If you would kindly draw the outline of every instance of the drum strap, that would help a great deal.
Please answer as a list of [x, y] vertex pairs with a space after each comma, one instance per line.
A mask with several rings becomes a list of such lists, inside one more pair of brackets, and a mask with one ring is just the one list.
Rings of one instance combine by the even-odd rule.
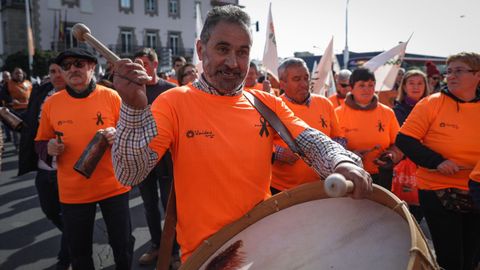
[[[177, 219], [176, 206], [176, 200], [174, 184], [172, 181], [172, 184], [167, 206], [165, 221], [161, 239], [156, 269], [159, 270], [168, 270], [169, 268], [173, 245], [175, 238], [175, 231]], [[276, 114], [257, 97], [249, 92], [243, 91], [243, 95], [279, 135], [293, 152], [303, 157], [303, 153], [294, 140], [290, 132]]]
[[156, 270], [170, 270], [170, 263], [174, 241], [175, 241], [176, 231], [177, 216], [176, 209], [176, 197], [174, 185], [174, 182], [172, 181], [170, 192], [166, 208], [166, 212], [164, 225], [161, 238], [160, 245], [158, 253]]
[[260, 114], [270, 125], [274, 129], [293, 152], [301, 156], [305, 156], [301, 150], [297, 145], [292, 136], [290, 132], [276, 114], [258, 98], [250, 92], [242, 91], [244, 96]]

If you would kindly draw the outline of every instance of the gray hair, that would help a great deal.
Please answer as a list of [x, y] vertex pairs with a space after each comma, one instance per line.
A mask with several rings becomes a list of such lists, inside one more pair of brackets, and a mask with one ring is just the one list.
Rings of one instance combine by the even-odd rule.
[[343, 69], [339, 71], [338, 76], [338, 81], [344, 81], [349, 82], [350, 78], [350, 77], [352, 73], [350, 70], [346, 69]]
[[289, 67], [296, 66], [302, 66], [308, 69], [308, 68], [304, 60], [300, 58], [292, 57], [293, 58], [288, 58], [281, 63], [278, 68], [278, 73], [280, 81], [281, 80], [285, 80], [286, 71]]
[[218, 23], [223, 22], [221, 21], [239, 25], [243, 27], [249, 34], [249, 28], [251, 23], [250, 16], [240, 8], [233, 5], [217, 6], [208, 12], [200, 37], [201, 42], [206, 45], [211, 35], [212, 31]]

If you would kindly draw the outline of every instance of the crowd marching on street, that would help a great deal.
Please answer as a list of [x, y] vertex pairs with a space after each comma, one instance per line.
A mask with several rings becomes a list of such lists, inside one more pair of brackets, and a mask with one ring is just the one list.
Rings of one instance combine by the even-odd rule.
[[[171, 270], [180, 267], [205, 240], [227, 225], [239, 219], [258, 204], [274, 195], [306, 183], [323, 180], [332, 173], [339, 173], [354, 183], [354, 190], [349, 196], [356, 200], [368, 198], [376, 184], [392, 192], [407, 203], [410, 211], [417, 222], [426, 221], [438, 265], [445, 269], [479, 269], [480, 255], [480, 116], [480, 54], [476, 52], [461, 52], [448, 56], [443, 74], [433, 62], [426, 62], [424, 67], [399, 70], [393, 89], [386, 89], [395, 96], [386, 103], [374, 88], [378, 79], [373, 71], [365, 67], [341, 70], [334, 75], [335, 93], [329, 96], [312, 93], [312, 76], [304, 60], [294, 57], [283, 59], [276, 70], [278, 77], [250, 60], [252, 42], [250, 16], [237, 6], [214, 7], [207, 15], [196, 49], [201, 63], [200, 67], [180, 56], [173, 58], [172, 71], [167, 74], [159, 72], [159, 59], [154, 49], [145, 47], [137, 51], [132, 59], [119, 59], [102, 77], [95, 73], [98, 57], [90, 49], [72, 48], [63, 51], [48, 62], [48, 74], [40, 83], [32, 84], [21, 67], [3, 71], [0, 93], [2, 125], [0, 148], [3, 153], [4, 142], [12, 142], [18, 155], [18, 175], [36, 171], [35, 182], [39, 203], [46, 218], [61, 232], [56, 269], [95, 269], [92, 254], [94, 227], [97, 205], [101, 211], [117, 269], [131, 269], [133, 264], [152, 265], [157, 263], [162, 235], [162, 216], [170, 193], [176, 197], [177, 224], [170, 262]], [[137, 187], [141, 196], [150, 241], [148, 250], [137, 260], [133, 260], [134, 242], [128, 194]], [[295, 149], [285, 142], [248, 99], [250, 95], [270, 108], [291, 134]], [[24, 121], [20, 128], [6, 118], [10, 113]]]

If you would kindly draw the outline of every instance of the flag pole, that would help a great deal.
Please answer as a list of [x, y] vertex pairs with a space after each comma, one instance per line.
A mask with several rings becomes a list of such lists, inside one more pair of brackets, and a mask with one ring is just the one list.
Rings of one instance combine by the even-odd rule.
[[347, 0], [346, 3], [346, 7], [345, 26], [345, 40], [344, 59], [344, 69], [348, 69], [349, 54], [348, 43], [348, 8], [349, 0]]
[[30, 0], [26, 0], [25, 3], [26, 20], [27, 36], [27, 48], [28, 54], [29, 72], [30, 76], [32, 76], [33, 58], [33, 49], [34, 51], [33, 36], [31, 27], [30, 16], [30, 9], [29, 4], [30, 6]]

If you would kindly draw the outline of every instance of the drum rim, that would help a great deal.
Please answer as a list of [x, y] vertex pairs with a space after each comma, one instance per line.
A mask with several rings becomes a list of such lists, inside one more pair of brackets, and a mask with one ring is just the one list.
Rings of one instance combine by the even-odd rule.
[[[316, 182], [307, 183], [286, 191], [281, 192], [262, 202], [257, 205], [243, 216], [237, 220], [225, 226], [216, 233], [201, 243], [197, 248], [181, 266], [179, 270], [198, 269], [218, 250], [227, 242], [235, 236], [253, 224], [262, 219], [281, 210], [288, 208], [292, 206], [310, 201], [329, 198], [324, 190], [323, 181], [314, 181]], [[406, 203], [402, 201], [391, 192], [378, 185], [374, 184], [372, 193], [366, 199], [373, 201], [391, 209], [407, 221], [409, 227], [411, 243], [410, 254], [410, 258], [408, 264], [408, 269], [414, 269], [416, 264], [415, 259], [417, 254], [430, 263], [426, 269], [439, 269], [437, 264], [431, 251], [426, 243], [425, 237], [419, 226], [410, 214]], [[423, 252], [427, 249], [427, 253]], [[416, 234], [419, 232], [420, 236]]]

